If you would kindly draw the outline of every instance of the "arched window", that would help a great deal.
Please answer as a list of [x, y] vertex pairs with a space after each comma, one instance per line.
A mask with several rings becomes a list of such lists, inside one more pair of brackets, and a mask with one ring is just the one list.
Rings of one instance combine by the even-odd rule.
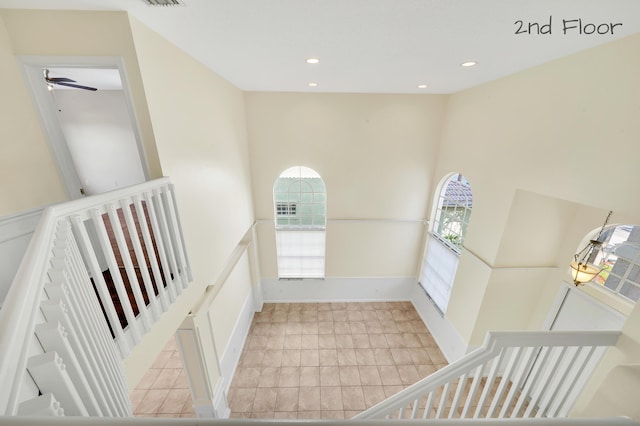
[[472, 194], [470, 185], [467, 179], [461, 174], [453, 174], [442, 186], [439, 196], [433, 223], [431, 229], [433, 234], [439, 237], [459, 253], [467, 230], [472, 208]]
[[[630, 301], [635, 302], [640, 299], [640, 225], [618, 225], [605, 228], [601, 237], [602, 243], [602, 250], [594, 253], [589, 261], [602, 268], [602, 272], [592, 281]], [[595, 238], [590, 235], [588, 239]]]
[[276, 234], [278, 272], [279, 278], [323, 278], [325, 266], [326, 195], [325, 184], [318, 173], [307, 167], [297, 166], [285, 170], [274, 183], [274, 210]]
[[444, 178], [441, 182], [435, 205], [427, 240], [425, 255], [423, 262], [420, 283], [442, 314], [446, 311], [457, 269], [459, 257], [469, 223], [472, 206], [472, 194], [469, 182], [463, 175], [457, 173]]

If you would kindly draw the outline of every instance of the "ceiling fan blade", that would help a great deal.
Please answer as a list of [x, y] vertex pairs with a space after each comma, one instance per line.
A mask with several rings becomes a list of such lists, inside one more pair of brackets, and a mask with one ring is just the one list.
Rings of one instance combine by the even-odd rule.
[[61, 82], [75, 83], [77, 81], [68, 78], [60, 77], [46, 77], [45, 80], [52, 83]]
[[86, 86], [74, 84], [63, 82], [50, 82], [53, 84], [69, 87], [75, 88], [92, 91], [97, 91], [97, 88]]

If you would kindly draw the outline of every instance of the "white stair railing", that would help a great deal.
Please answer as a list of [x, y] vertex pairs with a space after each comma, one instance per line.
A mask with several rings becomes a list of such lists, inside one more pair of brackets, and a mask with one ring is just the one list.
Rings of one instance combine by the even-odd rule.
[[406, 419], [553, 418], [565, 418], [606, 348], [616, 344], [620, 331], [549, 332], [489, 332], [482, 347], [374, 406], [357, 415], [352, 419]]
[[172, 187], [167, 177], [116, 191], [52, 206], [45, 209], [0, 313], [0, 415], [57, 415], [126, 417], [133, 415], [121, 363], [192, 280]]
[[[446, 420], [429, 420], [428, 426], [568, 426], [640, 426], [637, 422], [629, 418], [617, 417], [609, 417], [607, 418], [573, 418], [551, 419], [546, 418], [522, 420], [502, 419], [490, 419], [477, 421], [466, 419], [456, 421]], [[179, 419], [159, 418], [145, 418], [138, 417], [125, 419], [103, 418], [92, 418], [90, 425], [95, 426], [169, 426], [173, 425], [186, 426], [256, 426], [261, 421], [256, 419], [195, 419], [183, 418]], [[389, 420], [382, 422], [377, 420], [283, 420], [276, 422], [272, 419], [262, 421], [269, 425], [284, 424], [288, 426], [392, 426], [400, 424], [403, 420]], [[86, 419], [69, 417], [65, 418], [58, 418], [54, 417], [45, 419], [30, 417], [0, 417], [0, 423], [4, 426], [32, 426], [36, 425], [57, 426], [87, 426]], [[424, 424], [415, 422], [414, 424]]]

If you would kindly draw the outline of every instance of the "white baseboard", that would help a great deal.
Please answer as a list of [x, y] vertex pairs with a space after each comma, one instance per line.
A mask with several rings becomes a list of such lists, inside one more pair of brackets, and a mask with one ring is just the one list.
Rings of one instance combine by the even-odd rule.
[[223, 351], [223, 355], [220, 359], [220, 363], [221, 375], [224, 380], [224, 384], [223, 389], [225, 394], [228, 393], [229, 387], [234, 374], [251, 325], [254, 313], [254, 298], [252, 292], [248, 294], [237, 319], [227, 346]]
[[346, 278], [331, 277], [323, 279], [283, 280], [275, 278], [262, 278], [262, 290], [264, 302], [278, 303], [291, 302], [334, 302], [357, 301], [363, 302], [368, 301], [410, 301], [411, 287], [416, 282], [414, 277], [368, 277]]
[[[262, 292], [265, 303], [308, 302], [373, 301], [411, 301], [423, 321], [438, 344], [449, 363], [465, 355], [470, 349], [450, 322], [441, 316], [413, 277], [379, 277], [377, 278], [327, 278], [323, 280], [294, 280], [262, 279]], [[253, 292], [248, 295], [237, 319], [229, 342], [220, 360], [221, 373], [224, 380], [224, 395], [227, 393], [247, 337], [255, 309]]]
[[423, 288], [416, 282], [412, 287], [410, 300], [425, 324], [449, 363], [454, 361], [467, 354], [470, 349], [452, 324], [444, 317], [440, 313], [426, 294]]

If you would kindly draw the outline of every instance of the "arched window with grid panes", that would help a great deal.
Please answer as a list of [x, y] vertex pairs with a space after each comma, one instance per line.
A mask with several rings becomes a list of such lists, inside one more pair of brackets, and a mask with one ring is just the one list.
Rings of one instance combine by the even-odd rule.
[[468, 227], [472, 209], [473, 199], [470, 183], [463, 175], [456, 173], [445, 177], [440, 183], [437, 198], [434, 202], [434, 209], [427, 239], [426, 249], [421, 272], [420, 283], [436, 306], [443, 314], [446, 310], [457, 268], [459, 258]]
[[325, 267], [326, 200], [327, 196], [325, 184], [320, 175], [312, 169], [297, 165], [282, 172], [274, 184], [273, 190], [277, 253], [278, 271], [279, 278], [289, 279], [300, 278], [324, 278]]
[[[637, 302], [640, 298], [640, 225], [630, 225], [626, 224], [606, 227], [603, 231], [600, 240], [602, 241], [601, 250], [594, 252], [588, 262], [593, 263], [602, 270], [593, 280], [591, 285], [598, 285], [630, 302]], [[586, 237], [585, 241], [595, 238], [595, 234], [591, 234]]]

